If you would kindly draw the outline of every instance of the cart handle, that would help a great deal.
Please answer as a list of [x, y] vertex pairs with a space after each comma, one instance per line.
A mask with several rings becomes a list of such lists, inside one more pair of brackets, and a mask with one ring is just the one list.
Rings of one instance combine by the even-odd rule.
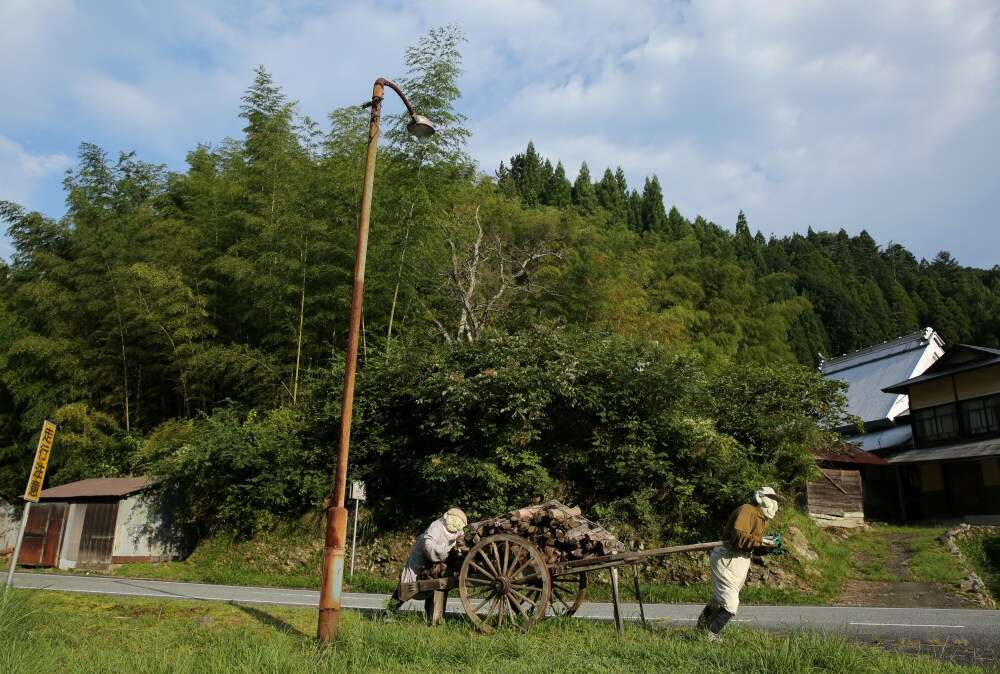
[[561, 575], [575, 569], [580, 569], [587, 571], [618, 566], [651, 558], [677, 553], [713, 549], [722, 545], [722, 541], [709, 542], [674, 546], [636, 551], [612, 553], [604, 556], [581, 559], [554, 565], [548, 568], [553, 575]]

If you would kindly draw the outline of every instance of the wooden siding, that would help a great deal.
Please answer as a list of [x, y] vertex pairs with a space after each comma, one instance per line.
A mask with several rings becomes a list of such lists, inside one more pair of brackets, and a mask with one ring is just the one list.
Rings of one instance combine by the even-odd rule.
[[820, 468], [823, 476], [818, 480], [807, 485], [807, 494], [808, 510], [810, 514], [821, 514], [841, 516], [847, 514], [863, 512], [863, 497], [860, 470], [845, 470], [830, 468]]

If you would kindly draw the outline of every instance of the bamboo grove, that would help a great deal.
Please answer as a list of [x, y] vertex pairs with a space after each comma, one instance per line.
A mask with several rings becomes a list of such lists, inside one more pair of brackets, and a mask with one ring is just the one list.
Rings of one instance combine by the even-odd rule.
[[[378, 163], [363, 324], [357, 440], [359, 467], [382, 492], [387, 520], [461, 498], [485, 514], [518, 505], [517, 498], [574, 495], [577, 502], [619, 503], [609, 516], [651, 523], [670, 506], [657, 500], [655, 485], [673, 480], [693, 507], [691, 528], [708, 521], [707, 492], [722, 483], [722, 500], [756, 477], [748, 458], [775, 474], [794, 464], [793, 481], [808, 473], [806, 450], [816, 429], [839, 423], [838, 392], [811, 373], [820, 355], [834, 355], [931, 325], [948, 340], [996, 346], [1000, 337], [1000, 271], [964, 268], [946, 253], [920, 261], [897, 242], [881, 247], [867, 234], [814, 232], [767, 240], [736, 213], [734, 230], [665, 207], [670, 189], [653, 176], [631, 190], [621, 169], [608, 168], [596, 180], [585, 163], [571, 182], [562, 163], [541, 157], [532, 144], [496, 169], [478, 167], [465, 150], [470, 134], [459, 108], [460, 31], [447, 27], [431, 31], [406, 53], [405, 91], [439, 129], [429, 144], [409, 140], [400, 118], [390, 120]], [[332, 111], [323, 125], [305, 116], [261, 67], [239, 104], [243, 135], [191, 149], [181, 172], [85, 143], [65, 181], [67, 213], [58, 220], [0, 201], [14, 253], [0, 274], [0, 496], [14, 498], [30, 459], [32, 436], [46, 416], [62, 424], [52, 482], [141, 471], [174, 477], [170, 488], [186, 492], [185, 521], [203, 530], [221, 524], [252, 530], [316, 506], [325, 493], [347, 316], [367, 117], [359, 106]], [[407, 483], [407, 472], [434, 481], [433, 465], [468, 486], [436, 492]], [[797, 400], [789, 437], [769, 437], [765, 428], [787, 400]], [[613, 447], [642, 447], [642, 457], [613, 457]], [[296, 465], [295, 482], [268, 483]], [[525, 380], [504, 385], [505, 366]], [[595, 474], [594, 461], [611, 461], [611, 470]], [[625, 464], [646, 471], [637, 484]]]

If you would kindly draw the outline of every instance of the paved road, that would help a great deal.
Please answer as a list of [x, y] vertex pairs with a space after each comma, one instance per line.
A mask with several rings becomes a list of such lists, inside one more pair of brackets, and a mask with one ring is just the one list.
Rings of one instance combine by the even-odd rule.
[[[806, 629], [840, 633], [857, 639], [940, 645], [957, 644], [964, 648], [974, 648], [980, 656], [992, 661], [1000, 652], [1000, 610], [958, 609], [788, 606], [744, 606], [733, 622], [774, 631]], [[165, 599], [186, 599], [312, 607], [318, 606], [318, 591], [142, 580], [110, 577], [23, 573], [15, 573], [15, 587], [68, 592], [150, 597]], [[701, 605], [685, 604], [652, 604], [644, 606], [646, 617], [660, 624], [682, 626], [694, 624]], [[379, 594], [345, 593], [344, 607], [366, 611], [382, 609], [388, 597]], [[611, 604], [585, 603], [576, 615], [582, 618], [611, 620], [612, 616]], [[638, 619], [638, 604], [625, 604], [623, 608], [626, 618]], [[448, 606], [449, 613], [462, 613], [458, 599], [449, 599]], [[411, 601], [404, 608], [422, 611], [422, 604]]]

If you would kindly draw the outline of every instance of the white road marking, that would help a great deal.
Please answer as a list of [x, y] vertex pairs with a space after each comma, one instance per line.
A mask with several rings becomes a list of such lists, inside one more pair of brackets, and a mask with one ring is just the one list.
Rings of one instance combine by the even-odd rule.
[[[647, 619], [647, 621], [654, 622], [697, 622], [697, 618], [664, 617], [663, 617], [652, 617]], [[752, 622], [752, 619], [740, 619], [732, 619], [731, 622]], [[638, 614], [627, 616], [628, 618], [639, 619], [640, 617]]]
[[943, 628], [961, 629], [965, 629], [967, 626], [959, 625], [924, 624], [910, 624], [888, 623], [856, 622], [849, 622], [848, 625], [859, 626], [882, 626], [905, 627]]

